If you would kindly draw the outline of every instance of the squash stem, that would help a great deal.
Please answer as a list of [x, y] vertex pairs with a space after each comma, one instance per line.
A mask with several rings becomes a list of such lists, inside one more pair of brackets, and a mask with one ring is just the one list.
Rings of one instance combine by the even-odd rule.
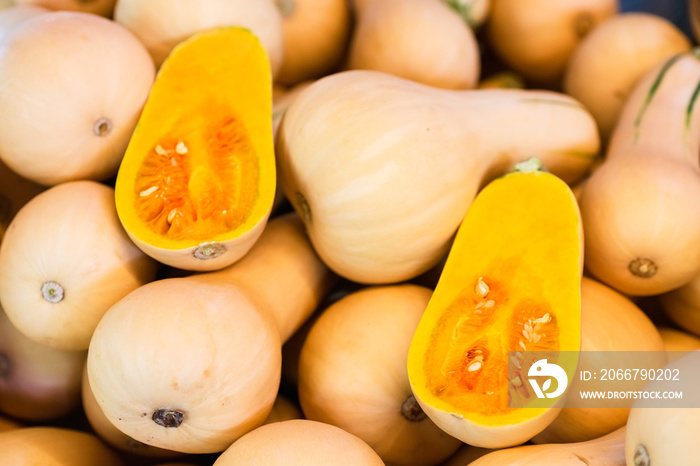
[[657, 265], [651, 259], [645, 258], [637, 258], [630, 262], [628, 267], [631, 273], [635, 276], [642, 278], [650, 278], [654, 276], [657, 272]]
[[634, 466], [650, 466], [651, 462], [648, 452], [645, 446], [641, 444], [637, 444], [635, 448], [634, 454], [633, 461]]
[[157, 424], [163, 427], [168, 428], [175, 428], [179, 427], [182, 423], [184, 419], [184, 415], [182, 412], [175, 410], [162, 408], [155, 411], [152, 416], [152, 420]]
[[410, 394], [404, 401], [401, 408], [401, 412], [404, 418], [411, 422], [419, 422], [425, 419], [427, 416], [420, 406], [413, 394]]
[[53, 303], [57, 303], [63, 300], [64, 296], [64, 291], [63, 287], [59, 284], [53, 281], [49, 281], [44, 283], [41, 289], [43, 297], [47, 302]]

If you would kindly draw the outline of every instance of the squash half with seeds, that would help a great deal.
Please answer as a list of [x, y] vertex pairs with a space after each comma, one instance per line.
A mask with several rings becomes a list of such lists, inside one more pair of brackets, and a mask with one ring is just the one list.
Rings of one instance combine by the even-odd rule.
[[[422, 409], [444, 431], [470, 445], [487, 448], [502, 448], [522, 444], [544, 429], [558, 414], [567, 394], [565, 390], [575, 373], [581, 341], [581, 284], [583, 257], [583, 242], [580, 216], [575, 197], [567, 184], [552, 174], [526, 162], [514, 171], [489, 183], [476, 197], [458, 231], [437, 285], [413, 337], [408, 358], [408, 370], [411, 387]], [[555, 377], [540, 377], [534, 369], [548, 365]]]
[[271, 119], [272, 93], [270, 65], [264, 48], [253, 32], [241, 27], [219, 27], [197, 33], [175, 47], [160, 69], [123, 159], [116, 180], [116, 200], [119, 218], [132, 240], [147, 254], [164, 264], [183, 269], [201, 271], [220, 269], [238, 260], [251, 248], [263, 230], [272, 209], [276, 184], [276, 177]]

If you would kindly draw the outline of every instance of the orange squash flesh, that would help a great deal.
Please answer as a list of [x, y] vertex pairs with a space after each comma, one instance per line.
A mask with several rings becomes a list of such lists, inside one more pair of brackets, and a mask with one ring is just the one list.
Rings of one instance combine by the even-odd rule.
[[[161, 67], [119, 170], [116, 186], [118, 212], [127, 232], [143, 250], [165, 264], [192, 270], [214, 270], [231, 264], [246, 252], [260, 233], [270, 214], [275, 192], [276, 180], [271, 115], [272, 88], [269, 62], [260, 42], [249, 30], [239, 27], [221, 27], [197, 33], [176, 47]], [[217, 243], [216, 251], [237, 250], [224, 261], [197, 263], [191, 251], [205, 243]], [[185, 250], [184, 258], [177, 255]]]
[[580, 343], [580, 290], [583, 256], [580, 216], [574, 195], [566, 183], [554, 175], [539, 170], [525, 173], [514, 172], [492, 182], [479, 194], [460, 227], [437, 285], [412, 341], [408, 362], [409, 377], [416, 397], [426, 413], [446, 432], [471, 445], [489, 448], [499, 448], [520, 444], [535, 435], [552, 421], [561, 406], [561, 401], [556, 400], [544, 407], [523, 407], [536, 396], [527, 379], [527, 368], [544, 354], [564, 368], [570, 381], [574, 374]]

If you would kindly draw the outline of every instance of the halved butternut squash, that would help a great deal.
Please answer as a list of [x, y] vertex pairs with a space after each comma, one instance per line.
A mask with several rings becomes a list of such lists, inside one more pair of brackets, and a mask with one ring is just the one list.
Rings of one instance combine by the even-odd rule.
[[134, 242], [145, 252], [157, 260], [171, 266], [191, 270], [213, 270], [232, 264], [250, 249], [262, 231], [272, 208], [276, 183], [271, 114], [272, 87], [269, 61], [259, 39], [249, 30], [241, 27], [220, 27], [196, 33], [176, 47], [162, 65], [123, 159], [116, 181], [116, 199], [120, 220]]
[[[530, 404], [537, 392], [528, 383], [528, 371], [542, 354], [565, 371], [568, 385], [574, 375], [581, 339], [581, 284], [583, 257], [582, 231], [579, 210], [571, 188], [559, 178], [543, 170], [516, 170], [489, 183], [476, 197], [458, 231], [439, 280], [412, 340], [408, 358], [409, 379], [416, 398], [427, 415], [446, 432], [473, 446], [489, 448], [501, 448], [523, 443], [544, 429], [558, 414], [566, 393], [544, 398], [549, 402], [537, 406]], [[546, 381], [539, 384], [547, 392]]]

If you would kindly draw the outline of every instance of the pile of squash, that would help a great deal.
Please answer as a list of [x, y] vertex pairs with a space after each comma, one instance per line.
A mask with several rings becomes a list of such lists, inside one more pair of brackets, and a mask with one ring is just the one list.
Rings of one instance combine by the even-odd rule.
[[625, 11], [616, 0], [39, 0], [0, 0], [0, 463], [18, 465], [386, 465], [395, 466], [580, 465], [697, 465], [700, 419], [693, 409], [650, 408], [635, 402], [582, 409], [560, 395], [534, 407], [524, 371], [541, 354], [559, 355], [570, 393], [582, 387], [576, 371], [596, 371], [611, 360], [580, 358], [582, 352], [614, 355], [635, 350], [659, 356], [644, 361], [649, 367], [698, 372], [694, 351], [700, 349], [700, 28], [697, 2], [678, 2], [693, 18], [690, 32], [658, 13]]

